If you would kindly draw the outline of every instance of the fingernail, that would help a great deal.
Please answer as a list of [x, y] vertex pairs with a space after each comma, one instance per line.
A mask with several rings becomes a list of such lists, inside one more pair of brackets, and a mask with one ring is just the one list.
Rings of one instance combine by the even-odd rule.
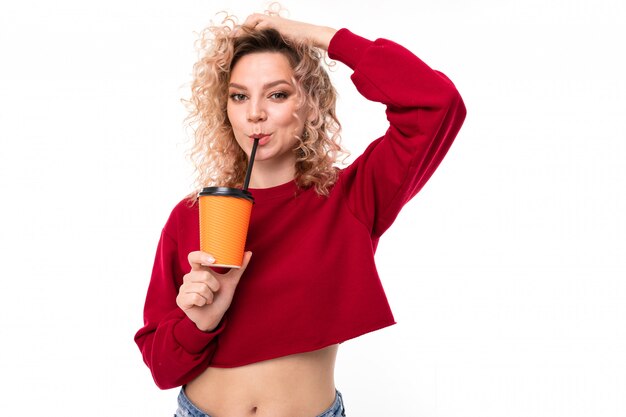
[[213, 257], [209, 256], [208, 255], [205, 259], [205, 262], [209, 264], [211, 264], [215, 262], [215, 259]]

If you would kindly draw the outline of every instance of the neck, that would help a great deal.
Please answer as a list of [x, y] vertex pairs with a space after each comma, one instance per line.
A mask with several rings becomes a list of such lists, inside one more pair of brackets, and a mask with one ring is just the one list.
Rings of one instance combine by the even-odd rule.
[[249, 188], [256, 188], [258, 189], [269, 188], [284, 184], [291, 181], [295, 178], [295, 167], [293, 163], [287, 164], [277, 165], [268, 161], [255, 161], [250, 178]]

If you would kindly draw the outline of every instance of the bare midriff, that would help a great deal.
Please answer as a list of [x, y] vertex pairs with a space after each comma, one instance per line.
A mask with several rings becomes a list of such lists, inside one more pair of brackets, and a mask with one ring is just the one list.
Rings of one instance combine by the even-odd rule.
[[331, 406], [335, 398], [334, 370], [338, 344], [315, 351], [291, 355], [234, 368], [220, 368], [210, 367], [194, 380], [185, 386], [185, 394], [199, 409], [213, 417], [315, 417]]

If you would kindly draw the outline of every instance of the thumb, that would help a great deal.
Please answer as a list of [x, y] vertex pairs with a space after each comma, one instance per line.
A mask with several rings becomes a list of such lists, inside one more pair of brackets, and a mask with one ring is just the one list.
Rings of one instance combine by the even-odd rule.
[[240, 269], [239, 268], [240, 275], [242, 275], [247, 267], [249, 263], [252, 256], [252, 252], [250, 251], [246, 252], [244, 254], [242, 265]]

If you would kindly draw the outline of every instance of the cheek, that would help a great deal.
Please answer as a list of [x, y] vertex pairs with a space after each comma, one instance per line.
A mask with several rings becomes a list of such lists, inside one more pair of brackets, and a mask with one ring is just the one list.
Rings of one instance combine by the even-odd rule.
[[247, 111], [245, 106], [240, 104], [232, 104], [229, 102], [226, 107], [226, 114], [232, 125], [241, 125], [247, 121]]
[[233, 110], [229, 107], [227, 107], [227, 118], [232, 130], [235, 140], [239, 145], [241, 147], [243, 141], [241, 128], [241, 123], [239, 123], [238, 114], [236, 110]]
[[231, 126], [235, 126], [237, 123], [236, 111], [231, 108], [233, 107], [229, 106], [228, 105], [226, 110], [228, 121], [230, 122]]
[[299, 125], [303, 125], [303, 119], [297, 117], [293, 109], [291, 109], [288, 111], [275, 112], [273, 119], [276, 124], [284, 127], [288, 127], [293, 129], [298, 127]]

